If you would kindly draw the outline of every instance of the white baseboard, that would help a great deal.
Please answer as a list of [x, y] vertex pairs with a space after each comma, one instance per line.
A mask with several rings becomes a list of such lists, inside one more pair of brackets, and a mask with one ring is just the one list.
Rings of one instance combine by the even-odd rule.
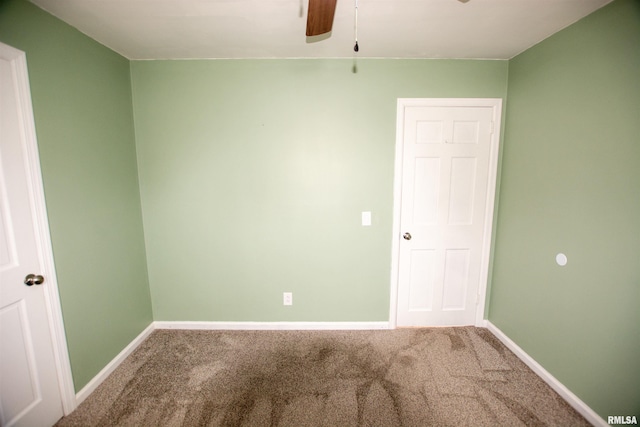
[[76, 394], [76, 405], [80, 405], [119, 365], [151, 334], [155, 328], [155, 326], [153, 322], [146, 328], [113, 359], [93, 378]]
[[389, 322], [385, 321], [375, 322], [219, 322], [197, 321], [155, 321], [155, 329], [183, 329], [206, 330], [373, 330], [390, 329]]
[[579, 413], [595, 426], [605, 427], [609, 425], [594, 411], [544, 368], [530, 356], [498, 328], [489, 321], [486, 321], [486, 328], [541, 378]]

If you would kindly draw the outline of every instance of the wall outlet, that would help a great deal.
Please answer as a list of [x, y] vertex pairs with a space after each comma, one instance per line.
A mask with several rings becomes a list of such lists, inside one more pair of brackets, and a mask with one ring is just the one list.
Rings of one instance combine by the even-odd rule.
[[283, 295], [283, 305], [287, 306], [291, 306], [293, 304], [292, 297], [292, 292], [284, 292]]
[[362, 226], [371, 226], [372, 222], [372, 218], [371, 213], [370, 211], [366, 211], [362, 212]]

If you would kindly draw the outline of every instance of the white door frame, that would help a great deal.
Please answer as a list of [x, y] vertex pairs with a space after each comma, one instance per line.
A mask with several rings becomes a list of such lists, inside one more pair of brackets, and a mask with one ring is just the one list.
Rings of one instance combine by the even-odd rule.
[[25, 167], [30, 188], [30, 196], [34, 211], [33, 224], [37, 245], [38, 256], [42, 267], [42, 273], [47, 279], [47, 286], [43, 287], [55, 359], [56, 368], [61, 394], [63, 411], [65, 415], [70, 414], [77, 406], [62, 313], [52, 247], [51, 243], [37, 142], [28, 75], [26, 56], [24, 52], [0, 42], [0, 55], [12, 61], [16, 71], [16, 80], [18, 105], [25, 145]]
[[485, 218], [484, 239], [483, 239], [478, 291], [479, 297], [476, 312], [476, 326], [484, 326], [485, 322], [484, 316], [491, 249], [492, 234], [498, 165], [502, 109], [502, 98], [398, 98], [397, 103], [396, 143], [394, 174], [394, 197], [392, 239], [392, 251], [389, 322], [390, 328], [395, 329], [397, 325], [397, 315], [399, 272], [399, 261], [401, 232], [400, 227], [402, 195], [403, 152], [405, 108], [410, 107], [489, 107], [493, 108], [493, 128], [489, 158], [489, 170]]

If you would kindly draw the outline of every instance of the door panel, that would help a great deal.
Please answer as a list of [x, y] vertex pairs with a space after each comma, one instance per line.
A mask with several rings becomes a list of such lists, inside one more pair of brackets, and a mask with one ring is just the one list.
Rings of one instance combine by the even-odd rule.
[[433, 250], [415, 250], [410, 253], [411, 259], [409, 265], [411, 269], [409, 281], [409, 310], [431, 310], [433, 305], [433, 290], [435, 279], [436, 252]]
[[449, 249], [445, 250], [442, 311], [453, 310], [466, 310], [466, 294], [468, 289], [470, 258], [471, 254], [469, 249]]
[[36, 405], [41, 398], [38, 388], [35, 354], [32, 344], [32, 338], [28, 326], [28, 315], [25, 302], [22, 300], [13, 304], [5, 306], [0, 309], [0, 323], [3, 329], [0, 335], [0, 344], [2, 348], [2, 398], [3, 420], [10, 421], [16, 419], [19, 414]]
[[449, 199], [448, 225], [471, 225], [473, 221], [473, 217], [474, 207], [477, 172], [477, 158], [452, 158], [451, 163], [450, 192]]
[[[401, 173], [399, 221], [398, 277], [396, 318], [398, 326], [475, 325], [477, 310], [476, 303], [486, 257], [487, 236], [487, 205], [493, 203], [492, 176], [490, 172], [493, 137], [492, 133], [495, 111], [494, 106], [430, 106], [413, 105], [403, 107], [401, 127]], [[406, 233], [411, 233], [411, 240], [401, 237]]]
[[414, 199], [413, 206], [413, 216], [412, 220], [415, 224], [424, 226], [436, 224], [439, 198], [440, 176], [440, 158], [415, 158], [414, 193], [421, 196]]

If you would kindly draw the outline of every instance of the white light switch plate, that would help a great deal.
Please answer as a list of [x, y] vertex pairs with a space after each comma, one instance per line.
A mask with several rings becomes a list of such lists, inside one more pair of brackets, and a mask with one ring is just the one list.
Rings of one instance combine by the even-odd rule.
[[371, 212], [369, 211], [364, 211], [366, 212], [362, 212], [362, 226], [371, 226]]

